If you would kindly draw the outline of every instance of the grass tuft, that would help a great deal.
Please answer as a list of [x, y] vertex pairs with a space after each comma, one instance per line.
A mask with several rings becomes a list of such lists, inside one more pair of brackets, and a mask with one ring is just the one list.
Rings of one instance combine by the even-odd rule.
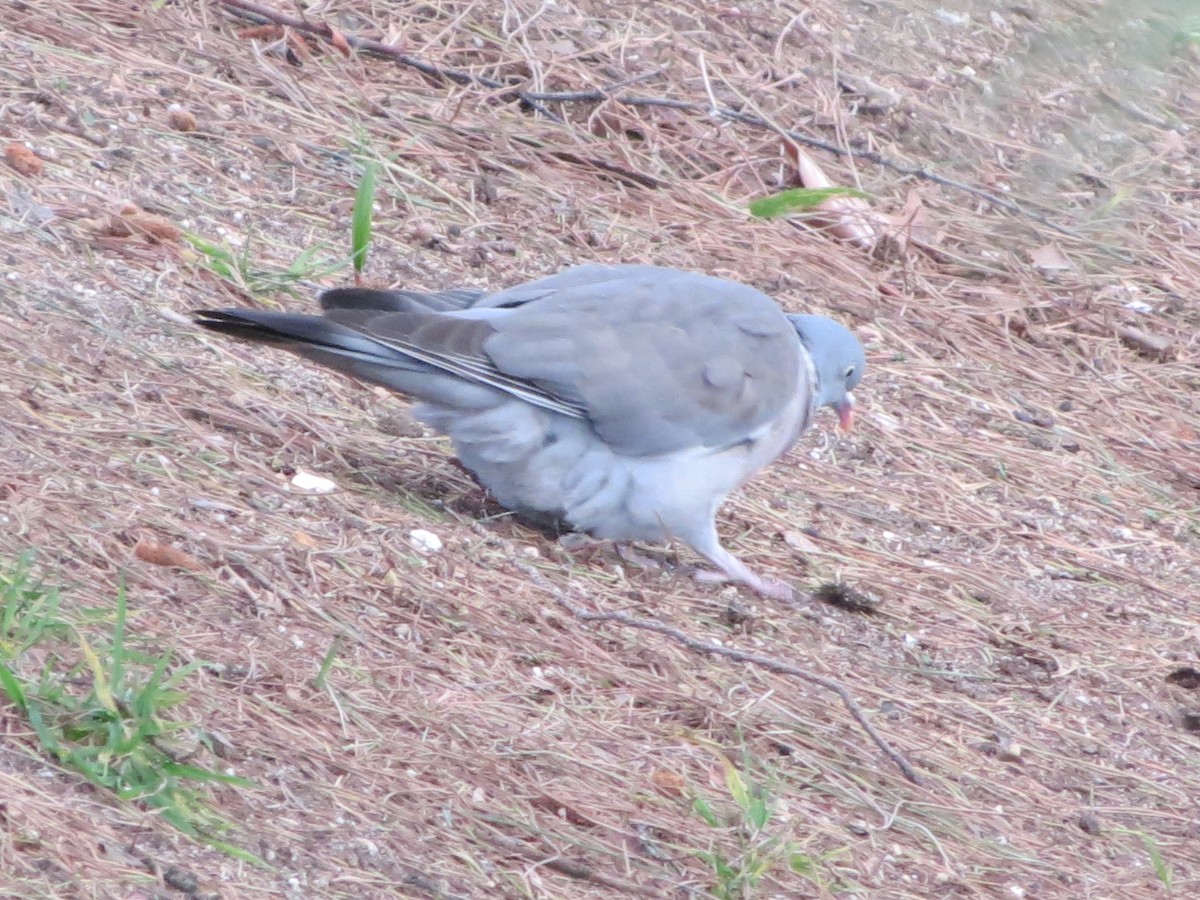
[[262, 863], [256, 856], [223, 840], [233, 825], [214, 811], [201, 788], [217, 784], [253, 789], [251, 780], [192, 764], [178, 739], [194, 727], [169, 719], [168, 712], [190, 698], [181, 687], [191, 675], [207, 664], [197, 661], [173, 667], [173, 650], [151, 656], [133, 649], [129, 643], [127, 593], [123, 582], [118, 588], [109, 632], [90, 640], [76, 622], [60, 614], [59, 589], [32, 577], [33, 554], [24, 554], [0, 574], [0, 688], [30, 724], [42, 750], [55, 761], [120, 799], [154, 811], [188, 837], [219, 846], [241, 859]]

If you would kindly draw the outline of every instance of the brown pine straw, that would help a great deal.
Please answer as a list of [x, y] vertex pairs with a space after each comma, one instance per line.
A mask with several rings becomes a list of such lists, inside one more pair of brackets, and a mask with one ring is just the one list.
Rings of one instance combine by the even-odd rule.
[[[949, 4], [604, 3], [592, 0], [258, 3], [285, 26], [233, 15], [229, 4], [43, 0], [0, 11], [0, 127], [9, 150], [0, 157], [0, 568], [31, 547], [87, 645], [103, 655], [123, 579], [130, 647], [145, 658], [201, 663], [163, 714], [175, 758], [252, 779], [256, 790], [214, 785], [201, 794], [235, 829], [222, 837], [270, 862], [261, 870], [184, 836], [138, 801], [113, 798], [46, 753], [27, 719], [0, 702], [0, 893], [27, 896], [433, 897], [794, 896], [1139, 898], [1198, 895], [1196, 709], [1200, 486], [1200, 239], [1195, 228], [1200, 73], [1193, 49], [1122, 6], [1050, 0], [961, 11]], [[190, 326], [192, 308], [234, 305], [311, 311], [317, 287], [349, 283], [350, 212], [364, 163], [379, 165], [368, 284], [496, 289], [582, 261], [661, 263], [734, 278], [770, 293], [786, 308], [835, 314], [865, 338], [869, 360], [855, 433], [842, 437], [823, 419], [795, 450], [731, 498], [717, 516], [723, 541], [756, 568], [805, 590], [838, 582], [877, 601], [871, 617], [816, 602], [784, 607], [688, 578], [695, 557], [680, 548], [638, 546], [661, 566], [638, 568], [605, 547], [580, 550], [512, 521], [453, 460], [449, 444], [412, 422], [407, 403], [279, 354], [219, 341]], [[783, 137], [801, 142], [834, 183], [859, 188], [883, 217], [919, 210], [924, 220], [871, 252], [838, 242], [817, 220], [754, 221], [746, 204], [793, 183]], [[11, 663], [26, 682], [87, 692], [78, 639], [60, 634]], [[844, 687], [888, 742], [865, 740], [822, 684]], [[180, 229], [229, 250], [231, 278], [221, 278]], [[296, 470], [332, 480], [328, 495], [296, 491]], [[428, 67], [424, 72], [365, 51], [371, 40]], [[922, 786], [881, 760], [877, 746], [912, 762]], [[287, 289], [263, 282], [313, 251]], [[436, 554], [411, 537], [420, 528], [442, 539]], [[0, 632], [0, 655], [21, 643]]]
[[530, 577], [532, 581], [553, 594], [557, 603], [581, 621], [590, 623], [601, 622], [618, 622], [628, 627], [661, 634], [694, 652], [722, 657], [802, 680], [816, 685], [837, 695], [851, 716], [875, 743], [896, 765], [910, 782], [921, 785], [921, 779], [907, 759], [888, 745], [844, 686], [830, 679], [820, 677], [797, 667], [775, 659], [700, 640], [682, 631], [659, 622], [636, 618], [622, 612], [593, 612], [573, 603], [531, 565], [517, 562], [516, 567]]

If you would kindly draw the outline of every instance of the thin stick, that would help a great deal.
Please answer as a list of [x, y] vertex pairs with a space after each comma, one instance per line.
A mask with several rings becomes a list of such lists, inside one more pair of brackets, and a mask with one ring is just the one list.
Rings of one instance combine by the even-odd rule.
[[[377, 55], [430, 76], [465, 85], [475, 85], [498, 91], [501, 100], [514, 101], [561, 125], [565, 121], [543, 104], [552, 103], [611, 102], [632, 107], [657, 107], [705, 114], [776, 132], [801, 145], [839, 156], [873, 163], [902, 175], [916, 178], [970, 194], [1001, 210], [1030, 219], [1055, 231], [1076, 238], [1083, 238], [1078, 232], [1054, 222], [1047, 217], [996, 194], [918, 166], [909, 166], [890, 159], [875, 151], [851, 149], [775, 125], [761, 116], [745, 113], [717, 104], [711, 92], [708, 104], [655, 96], [620, 94], [623, 84], [589, 90], [556, 92], [534, 92], [522, 90], [511, 84], [464, 70], [441, 67], [402, 52], [387, 44], [341, 33], [347, 45], [365, 53]], [[273, 22], [332, 42], [334, 33], [329, 25], [287, 15], [248, 0], [220, 0], [221, 5], [232, 14], [242, 18]], [[705, 83], [708, 87], [707, 74], [704, 70]]]
[[[553, 113], [535, 99], [528, 97], [527, 93], [498, 80], [475, 74], [465, 70], [440, 67], [400, 51], [396, 48], [378, 41], [338, 32], [347, 45], [359, 51], [383, 57], [432, 77], [441, 78], [461, 85], [476, 85], [499, 91], [502, 100], [514, 100], [555, 122], [562, 123], [562, 118]], [[248, 0], [220, 0], [221, 6], [235, 16], [255, 21], [266, 21], [285, 26], [333, 43], [335, 32], [327, 23], [313, 21], [289, 15]]]
[[654, 632], [667, 637], [694, 652], [723, 657], [803, 680], [835, 693], [855, 721], [910, 782], [919, 785], [923, 783], [913, 766], [900, 752], [892, 748], [870, 722], [861, 708], [843, 685], [831, 679], [822, 677], [776, 659], [701, 640], [681, 630], [656, 621], [637, 618], [622, 612], [592, 612], [571, 602], [564, 594], [531, 565], [515, 560], [514, 565], [539, 586], [551, 593], [558, 604], [583, 622], [617, 622], [632, 628]]

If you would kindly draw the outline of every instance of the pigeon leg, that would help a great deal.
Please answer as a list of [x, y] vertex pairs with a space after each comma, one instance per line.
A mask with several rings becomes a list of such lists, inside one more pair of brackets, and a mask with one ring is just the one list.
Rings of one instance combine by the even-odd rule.
[[[796, 592], [792, 587], [784, 582], [759, 576], [752, 571], [740, 560], [715, 542], [711, 549], [702, 552], [731, 580], [744, 584], [763, 597], [788, 603], [795, 602]], [[696, 576], [702, 580], [710, 580], [714, 576], [721, 578], [718, 572], [699, 572]]]

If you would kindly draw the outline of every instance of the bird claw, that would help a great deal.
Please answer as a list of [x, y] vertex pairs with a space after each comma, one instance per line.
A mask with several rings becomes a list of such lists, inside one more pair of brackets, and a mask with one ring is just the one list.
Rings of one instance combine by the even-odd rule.
[[712, 569], [696, 569], [692, 574], [693, 578], [698, 582], [702, 584], [710, 584], [717, 585], [727, 583], [732, 580], [729, 575], [721, 571]]
[[759, 579], [759, 583], [755, 585], [750, 585], [757, 593], [766, 598], [785, 603], [794, 603], [797, 595], [795, 589], [785, 582], [772, 579]]
[[796, 598], [796, 591], [788, 583], [778, 580], [765, 578], [749, 573], [745, 575], [731, 575], [720, 570], [700, 569], [695, 572], [693, 576], [698, 582], [705, 584], [723, 584], [732, 581], [744, 584], [756, 593], [765, 598], [786, 603], [793, 603]]

